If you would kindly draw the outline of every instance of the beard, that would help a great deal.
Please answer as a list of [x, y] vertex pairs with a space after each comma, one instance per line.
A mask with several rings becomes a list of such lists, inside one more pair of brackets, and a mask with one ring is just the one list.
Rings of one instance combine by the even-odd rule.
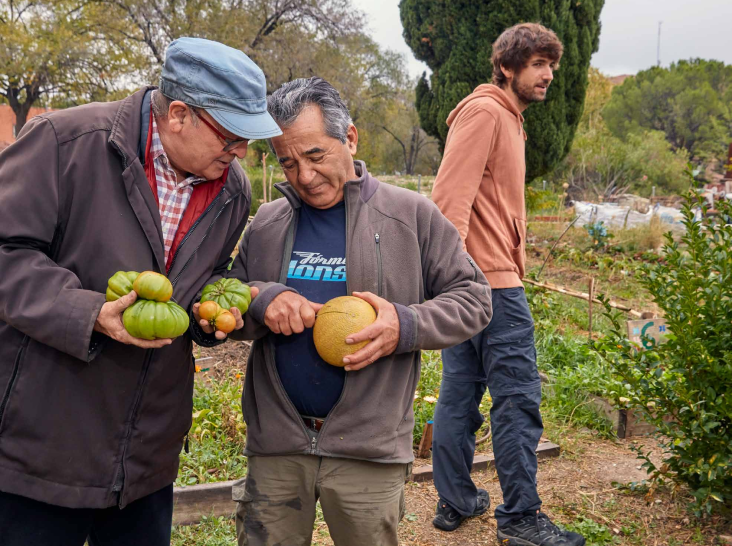
[[519, 77], [514, 77], [511, 82], [511, 88], [521, 102], [527, 105], [536, 102], [541, 102], [545, 100], [546, 96], [546, 91], [543, 95], [537, 92], [534, 85], [519, 83]]

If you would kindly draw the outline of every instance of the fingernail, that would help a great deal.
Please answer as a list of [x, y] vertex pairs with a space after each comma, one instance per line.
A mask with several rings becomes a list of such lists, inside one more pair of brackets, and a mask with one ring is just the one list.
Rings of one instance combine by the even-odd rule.
[[343, 357], [343, 362], [347, 364], [351, 363], [350, 362], [350, 361], [346, 356], [344, 359]]
[[352, 344], [354, 343], [352, 339], [350, 338], [348, 338], [345, 340], [346, 344]]
[[345, 371], [352, 371], [352, 368], [350, 366], [346, 366], [345, 369]]

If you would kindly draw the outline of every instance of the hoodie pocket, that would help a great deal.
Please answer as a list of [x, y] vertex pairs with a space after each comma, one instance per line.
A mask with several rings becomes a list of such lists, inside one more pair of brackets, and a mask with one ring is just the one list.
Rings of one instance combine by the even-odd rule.
[[512, 253], [516, 254], [518, 253], [522, 254], [525, 248], [525, 244], [526, 230], [527, 223], [525, 219], [517, 218], [513, 218], [513, 224], [515, 239], [518, 243], [512, 249]]
[[527, 223], [525, 219], [518, 218], [514, 218], [514, 229], [518, 238], [519, 242], [518, 246], [512, 249], [511, 253], [514, 264], [518, 267], [518, 274], [520, 278], [523, 278], [525, 274], [525, 244]]

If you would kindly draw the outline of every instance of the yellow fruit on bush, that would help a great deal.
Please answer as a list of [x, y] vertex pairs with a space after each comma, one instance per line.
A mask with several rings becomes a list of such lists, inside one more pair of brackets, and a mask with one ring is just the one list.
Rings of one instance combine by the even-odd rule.
[[327, 301], [317, 314], [313, 332], [314, 341], [317, 352], [323, 360], [332, 365], [344, 368], [343, 358], [358, 351], [369, 342], [366, 341], [350, 345], [345, 343], [346, 336], [358, 332], [376, 320], [376, 312], [370, 304], [362, 299], [352, 296], [343, 296]]

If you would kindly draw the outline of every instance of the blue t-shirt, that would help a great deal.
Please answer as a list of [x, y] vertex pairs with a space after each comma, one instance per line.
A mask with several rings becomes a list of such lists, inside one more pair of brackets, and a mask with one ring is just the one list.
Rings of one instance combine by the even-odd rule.
[[[347, 295], [346, 280], [345, 203], [341, 202], [328, 209], [315, 209], [305, 204], [301, 207], [297, 231], [289, 264], [286, 285], [296, 289], [304, 298], [317, 303], [324, 303], [335, 297]], [[310, 417], [325, 418], [340, 397], [345, 379], [345, 369], [328, 364], [320, 358], [314, 345], [312, 329], [305, 329], [304, 333], [287, 336], [280, 334], [275, 336], [275, 357], [277, 369], [285, 390], [299, 412]]]

